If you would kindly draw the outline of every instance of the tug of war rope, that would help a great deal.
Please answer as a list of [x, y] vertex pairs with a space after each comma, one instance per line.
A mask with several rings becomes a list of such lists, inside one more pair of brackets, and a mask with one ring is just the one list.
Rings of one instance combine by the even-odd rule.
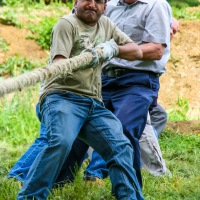
[[[93, 54], [90, 52], [84, 52], [84, 53], [69, 59], [64, 59], [62, 60], [46, 66], [44, 67], [38, 68], [34, 70], [27, 73], [22, 74], [16, 77], [10, 78], [0, 81], [0, 97], [4, 95], [18, 90], [22, 90], [24, 87], [28, 87], [33, 85], [39, 82], [42, 82], [47, 79], [51, 77], [54, 77], [62, 75], [65, 76], [72, 74], [79, 69], [87, 65], [91, 62], [93, 58]], [[98, 48], [97, 51], [98, 57], [101, 58], [103, 53], [102, 49]]]

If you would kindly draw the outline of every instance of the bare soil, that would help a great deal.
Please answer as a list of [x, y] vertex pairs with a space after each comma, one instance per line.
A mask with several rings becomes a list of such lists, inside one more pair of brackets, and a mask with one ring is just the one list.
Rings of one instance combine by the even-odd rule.
[[[189, 133], [200, 134], [200, 88], [200, 21], [179, 21], [180, 25], [180, 29], [173, 40], [171, 44], [171, 58], [167, 65], [167, 72], [160, 77], [161, 82], [161, 86], [159, 94], [159, 103], [166, 109], [173, 109], [177, 107], [176, 103], [179, 97], [187, 99], [189, 103], [190, 108], [189, 113], [190, 117], [198, 119], [198, 120], [189, 121], [171, 122], [168, 123], [167, 128], [184, 133]], [[19, 29], [12, 26], [8, 26], [0, 24], [0, 37], [4, 40], [9, 43], [9, 47], [8, 51], [4, 51], [0, 50], [0, 63], [5, 62], [8, 57], [11, 56], [17, 55], [23, 58], [24, 57], [31, 61], [45, 61], [48, 56], [48, 52], [44, 50], [34, 41], [26, 38], [29, 33], [26, 29]]]

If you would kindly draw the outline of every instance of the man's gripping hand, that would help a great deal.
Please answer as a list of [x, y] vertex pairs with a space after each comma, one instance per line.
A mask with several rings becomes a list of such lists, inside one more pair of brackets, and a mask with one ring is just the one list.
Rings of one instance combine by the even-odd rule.
[[83, 69], [92, 68], [96, 68], [99, 64], [99, 57], [96, 51], [96, 49], [92, 48], [88, 48], [84, 50], [80, 53], [82, 54], [83, 53], [89, 52], [93, 55], [92, 59], [89, 64], [81, 68]]
[[119, 53], [119, 48], [117, 44], [114, 40], [115, 39], [112, 39], [104, 43], [102, 43], [96, 46], [95, 49], [100, 48], [102, 49], [103, 53], [102, 57], [101, 58], [102, 61], [106, 61], [111, 59], [113, 57], [117, 56]]
[[[82, 51], [81, 54], [84, 53], [88, 52], [92, 53], [93, 57], [89, 64], [83, 67], [81, 67], [82, 69], [93, 68], [97, 67], [99, 65], [100, 61], [105, 61], [109, 60], [113, 57], [117, 56], [119, 53], [119, 48], [114, 39], [112, 39], [104, 43], [102, 43], [98, 45], [94, 48], [88, 48]], [[99, 48], [101, 49], [103, 53], [101, 58], [99, 58], [97, 51], [98, 47]]]

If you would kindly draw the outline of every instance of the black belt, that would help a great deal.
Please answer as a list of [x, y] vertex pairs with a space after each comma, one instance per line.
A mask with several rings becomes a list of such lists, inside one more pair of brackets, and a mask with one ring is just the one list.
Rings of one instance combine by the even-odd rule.
[[150, 74], [154, 76], [158, 77], [162, 74], [158, 74], [151, 71], [136, 70], [123, 68], [111, 67], [107, 68], [105, 71], [104, 69], [102, 74], [110, 78], [115, 78], [131, 73], [145, 73]]

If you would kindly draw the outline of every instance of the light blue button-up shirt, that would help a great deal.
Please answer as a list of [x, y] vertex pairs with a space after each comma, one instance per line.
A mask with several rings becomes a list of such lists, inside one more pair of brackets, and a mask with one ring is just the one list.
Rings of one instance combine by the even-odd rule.
[[171, 8], [168, 3], [164, 0], [139, 0], [134, 3], [130, 5], [126, 4], [123, 0], [112, 0], [108, 2], [106, 10], [106, 15], [124, 32], [138, 45], [148, 43], [158, 43], [162, 44], [166, 46], [162, 60], [146, 61], [139, 60], [135, 61], [128, 61], [123, 59], [115, 58], [111, 59], [104, 67], [108, 65], [118, 67], [128, 68], [131, 69], [148, 71], [152, 71], [156, 73], [164, 73], [166, 70], [165, 65], [169, 59], [170, 53], [170, 28], [172, 19]]

